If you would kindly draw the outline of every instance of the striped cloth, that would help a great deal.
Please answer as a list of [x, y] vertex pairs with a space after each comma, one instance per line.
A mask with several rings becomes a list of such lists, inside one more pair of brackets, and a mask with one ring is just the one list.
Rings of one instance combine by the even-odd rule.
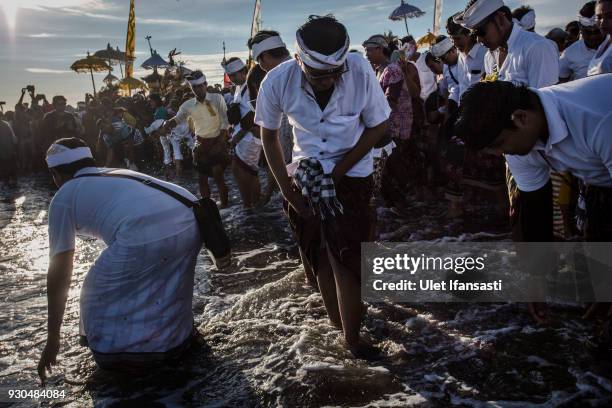
[[331, 174], [325, 174], [321, 164], [317, 159], [311, 158], [305, 158], [300, 161], [293, 177], [296, 184], [314, 212], [320, 214], [322, 220], [324, 220], [335, 217], [343, 212], [342, 206], [336, 196], [336, 192]]

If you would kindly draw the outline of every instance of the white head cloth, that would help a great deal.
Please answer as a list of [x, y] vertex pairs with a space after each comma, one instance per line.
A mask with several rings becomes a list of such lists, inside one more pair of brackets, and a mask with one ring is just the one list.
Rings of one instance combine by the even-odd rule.
[[153, 121], [150, 126], [145, 128], [145, 132], [148, 136], [149, 135], [158, 130], [164, 125], [165, 121], [162, 119], [158, 119], [154, 121]]
[[206, 77], [203, 73], [202, 76], [200, 78], [194, 79], [187, 79], [187, 82], [191, 85], [198, 86], [196, 85], [201, 85], [205, 83], [206, 83]]
[[85, 158], [93, 158], [91, 151], [89, 147], [80, 147], [72, 149], [62, 145], [56, 144], [52, 144], [46, 154], [46, 161], [49, 168], [51, 168], [66, 164], [72, 163]]
[[529, 31], [535, 28], [536, 22], [536, 15], [534, 10], [531, 10], [523, 16], [519, 21], [519, 25], [525, 30]]
[[226, 74], [231, 75], [237, 72], [238, 72], [246, 67], [242, 60], [238, 59], [237, 60], [233, 60], [232, 62], [225, 64], [221, 64], [222, 68], [223, 67]]
[[345, 43], [338, 51], [331, 55], [324, 55], [312, 50], [308, 49], [305, 45], [298, 31], [296, 34], [296, 46], [297, 52], [302, 62], [309, 67], [319, 70], [328, 70], [336, 68], [343, 65], [347, 57], [350, 44], [350, 39], [347, 32]]
[[597, 20], [596, 15], [594, 15], [590, 18], [582, 16], [583, 15], [578, 14], [578, 20], [581, 26], [588, 27], [593, 27], [597, 25]]
[[262, 53], [269, 50], [279, 48], [286, 48], [286, 44], [282, 40], [280, 36], [271, 36], [258, 43], [252, 45], [253, 60], [257, 60], [258, 56]]
[[448, 52], [454, 47], [454, 44], [451, 39], [447, 37], [442, 41], [432, 46], [431, 51], [432, 55], [437, 58], [441, 58], [443, 56]]
[[471, 29], [475, 27], [487, 17], [505, 5], [504, 4], [503, 0], [479, 0], [463, 12], [454, 17], [455, 23], [459, 24], [469, 29]]

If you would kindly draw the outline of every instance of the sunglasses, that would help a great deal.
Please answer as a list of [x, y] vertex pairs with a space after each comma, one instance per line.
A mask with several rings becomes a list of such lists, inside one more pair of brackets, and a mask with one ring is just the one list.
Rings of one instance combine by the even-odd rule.
[[486, 26], [494, 19], [495, 15], [494, 13], [493, 15], [492, 15], [488, 17], [476, 27], [475, 28], [470, 30], [470, 33], [478, 37], [485, 37], [486, 35]]
[[321, 73], [314, 73], [300, 60], [300, 65], [302, 70], [309, 79], [314, 80], [321, 80], [331, 78], [337, 79], [341, 77], [345, 73], [349, 71], [348, 66], [346, 63], [342, 66], [336, 69]]

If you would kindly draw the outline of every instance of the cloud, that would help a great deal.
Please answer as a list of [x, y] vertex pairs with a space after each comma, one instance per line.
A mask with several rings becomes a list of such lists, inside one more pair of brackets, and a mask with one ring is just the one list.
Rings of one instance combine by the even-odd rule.
[[26, 68], [25, 70], [28, 72], [36, 74], [66, 74], [73, 73], [73, 71], [67, 70], [61, 70], [42, 68]]
[[27, 37], [32, 38], [54, 38], [59, 36], [56, 34], [44, 33], [40, 33], [38, 34], [33, 34], [27, 35]]

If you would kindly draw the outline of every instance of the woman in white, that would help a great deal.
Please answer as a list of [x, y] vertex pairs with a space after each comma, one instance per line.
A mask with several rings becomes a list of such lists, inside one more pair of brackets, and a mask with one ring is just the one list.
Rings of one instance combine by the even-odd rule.
[[254, 116], [254, 111], [250, 103], [250, 94], [247, 84], [247, 66], [238, 58], [230, 58], [223, 66], [231, 81], [236, 85], [236, 89], [232, 105], [239, 111], [239, 123], [235, 124], [231, 139], [231, 143], [234, 148], [234, 154], [232, 162], [232, 170], [242, 198], [245, 209], [251, 209], [260, 201], [261, 189], [258, 176], [259, 160], [262, 150], [262, 145], [257, 132], [252, 132], [251, 129]]

